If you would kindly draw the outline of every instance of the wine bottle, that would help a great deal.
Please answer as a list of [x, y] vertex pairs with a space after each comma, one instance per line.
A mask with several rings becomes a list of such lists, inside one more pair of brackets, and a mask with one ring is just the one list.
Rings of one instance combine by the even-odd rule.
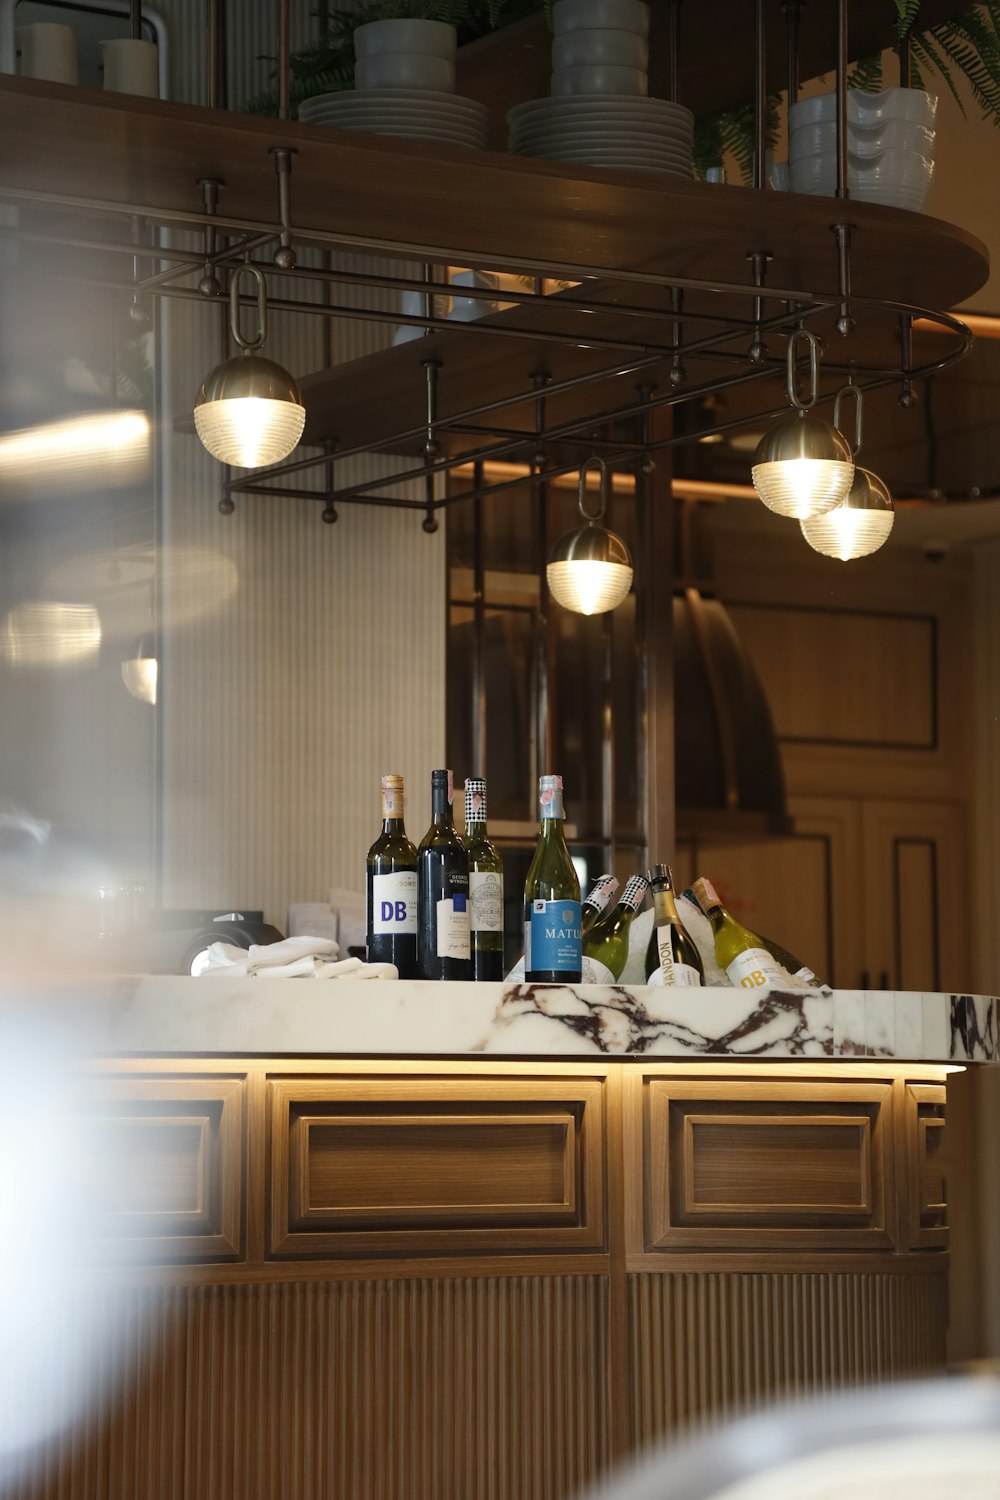
[[779, 964], [793, 977], [810, 986], [817, 986], [821, 983], [812, 969], [780, 945], [768, 938], [762, 935], [761, 942]]
[[758, 935], [738, 922], [725, 908], [710, 882], [704, 878], [695, 881], [693, 892], [696, 901], [711, 923], [714, 935], [717, 961], [734, 986], [752, 989], [781, 983], [781, 972], [775, 960]]
[[579, 880], [565, 841], [562, 777], [544, 774], [539, 780], [540, 832], [525, 884], [524, 894], [525, 978], [528, 983], [572, 983], [580, 981], [582, 961], [581, 910]]
[[429, 980], [469, 980], [472, 976], [469, 905], [469, 856], [453, 822], [453, 773], [449, 770], [434, 770], [432, 774], [432, 822], [420, 845], [418, 855], [418, 965], [421, 978]]
[[704, 971], [698, 949], [685, 929], [678, 913], [674, 896], [672, 872], [668, 866], [659, 863], [648, 873], [654, 908], [654, 922], [646, 955], [645, 966], [646, 982], [654, 985], [677, 986], [701, 986], [704, 982]]
[[645, 900], [647, 882], [643, 876], [637, 875], [629, 878], [620, 901], [615, 909], [607, 913], [591, 927], [583, 944], [583, 975], [585, 982], [608, 983], [618, 981], [628, 957], [630, 927], [635, 916]]
[[618, 880], [612, 874], [606, 873], [597, 878], [582, 905], [581, 912], [581, 928], [584, 938], [595, 922], [603, 915], [619, 886]]
[[396, 966], [400, 979], [417, 977], [417, 938], [418, 902], [417, 850], [406, 834], [404, 824], [404, 785], [402, 775], [387, 774], [382, 776], [382, 831], [367, 854], [367, 954], [369, 962], [389, 962]]
[[486, 781], [481, 779], [467, 779], [465, 785], [465, 842], [469, 860], [469, 892], [472, 974], [476, 981], [501, 981], [503, 976], [504, 916], [503, 867], [500, 853], [488, 837], [487, 824]]

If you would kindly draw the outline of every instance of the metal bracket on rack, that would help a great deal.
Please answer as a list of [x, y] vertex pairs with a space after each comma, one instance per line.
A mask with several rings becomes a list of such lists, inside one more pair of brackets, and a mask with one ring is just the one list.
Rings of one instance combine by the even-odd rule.
[[[763, 298], [759, 293], [754, 300], [754, 336], [747, 355], [750, 364], [761, 365], [766, 361], [768, 354], [766, 343], [762, 337], [761, 325], [763, 318]], [[766, 282], [767, 267], [773, 257], [769, 252], [763, 251], [749, 252], [747, 259], [751, 262], [755, 287], [762, 289]]]
[[273, 147], [269, 150], [274, 157], [278, 184], [278, 213], [281, 226], [280, 243], [273, 256], [274, 263], [279, 269], [287, 271], [293, 269], [296, 263], [296, 254], [291, 242], [290, 191], [290, 181], [294, 148], [284, 147]]
[[850, 256], [852, 235], [854, 226], [848, 223], [842, 223], [832, 226], [838, 249], [838, 292], [840, 300], [839, 315], [836, 322], [836, 330], [842, 337], [852, 332], [855, 326], [855, 321], [851, 309], [851, 275]]
[[198, 289], [203, 297], [216, 297], [221, 295], [221, 282], [216, 274], [214, 262], [217, 252], [217, 233], [214, 221], [218, 208], [220, 190], [224, 184], [221, 179], [211, 178], [201, 178], [198, 184], [202, 191], [204, 210], [210, 221], [205, 227], [204, 236], [205, 261], [203, 275], [198, 284]]

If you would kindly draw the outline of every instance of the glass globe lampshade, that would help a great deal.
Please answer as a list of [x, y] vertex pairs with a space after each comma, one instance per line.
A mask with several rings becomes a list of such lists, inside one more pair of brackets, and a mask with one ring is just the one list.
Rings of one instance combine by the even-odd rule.
[[273, 464], [286, 458], [298, 444], [305, 424], [305, 411], [296, 381], [282, 366], [252, 351], [235, 356], [216, 367], [203, 381], [194, 410], [195, 427], [202, 444], [213, 457], [233, 467], [250, 468]]
[[858, 467], [855, 472], [855, 480], [846, 499], [834, 509], [820, 516], [802, 520], [800, 524], [803, 535], [810, 546], [819, 553], [842, 560], [849, 560], [873, 554], [886, 542], [894, 523], [894, 510], [892, 497], [885, 483], [871, 471]]
[[842, 503], [851, 488], [855, 471], [851, 448], [839, 431], [821, 418], [802, 412], [777, 423], [758, 443], [752, 470], [753, 484], [763, 502], [777, 514], [802, 520], [822, 515]]
[[563, 536], [555, 545], [546, 568], [547, 583], [553, 598], [565, 608], [589, 616], [604, 613], [617, 608], [629, 593], [633, 577], [632, 561], [625, 543], [613, 532], [592, 522]]

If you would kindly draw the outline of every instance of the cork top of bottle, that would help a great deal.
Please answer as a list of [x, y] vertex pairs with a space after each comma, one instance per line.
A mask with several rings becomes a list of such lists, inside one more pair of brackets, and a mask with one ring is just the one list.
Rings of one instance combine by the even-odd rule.
[[539, 777], [539, 792], [550, 791], [563, 791], [563, 780], [561, 775], [551, 774], [547, 774]]
[[539, 799], [540, 813], [543, 820], [561, 820], [565, 818], [563, 798], [563, 783], [561, 775], [542, 775], [539, 779]]
[[641, 875], [634, 875], [627, 882], [620, 904], [629, 907], [636, 912], [643, 903], [648, 886], [645, 878]]
[[396, 773], [387, 773], [381, 777], [381, 787], [383, 819], [402, 818], [403, 814], [404, 790], [404, 780], [402, 776]]
[[465, 784], [465, 817], [466, 825], [473, 822], [485, 822], [487, 817], [486, 806], [486, 780], [481, 778], [467, 778]]
[[454, 784], [453, 771], [449, 769], [434, 769], [431, 774], [432, 793], [436, 790], [446, 790], [449, 805], [453, 802]]
[[719, 897], [710, 881], [705, 878], [699, 878], [694, 883], [692, 890], [696, 900], [703, 911], [707, 913], [710, 908], [723, 905]]

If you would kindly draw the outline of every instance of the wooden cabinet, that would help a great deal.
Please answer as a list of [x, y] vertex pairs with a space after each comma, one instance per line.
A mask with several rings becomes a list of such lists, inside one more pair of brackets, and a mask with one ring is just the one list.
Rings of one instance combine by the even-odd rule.
[[[371, 1062], [248, 1059], [225, 1063], [116, 1060], [92, 1072], [81, 1123], [110, 1130], [123, 1164], [114, 1198], [99, 1205], [118, 1311], [96, 1362], [94, 1389], [113, 1391], [127, 1359], [127, 1400], [89, 1411], [80, 1429], [46, 1445], [39, 1482], [15, 1489], [17, 1500], [187, 1500], [195, 1493], [222, 1499], [569, 1500], [637, 1444], [786, 1395], [934, 1370], [944, 1364], [947, 1246], [941, 1152], [945, 1097], [942, 1069], [861, 1063]], [[163, 1265], [121, 1265], [143, 1236]]]

